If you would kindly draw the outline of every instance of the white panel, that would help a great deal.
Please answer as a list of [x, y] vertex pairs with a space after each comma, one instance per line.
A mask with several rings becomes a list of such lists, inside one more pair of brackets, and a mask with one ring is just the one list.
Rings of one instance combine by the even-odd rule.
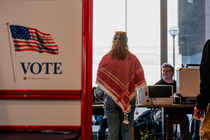
[[72, 125], [80, 126], [81, 124], [81, 101], [70, 101], [64, 100], [60, 101], [54, 100], [29, 100], [31, 101], [25, 100], [0, 100], [0, 125], [67, 125], [65, 126]]

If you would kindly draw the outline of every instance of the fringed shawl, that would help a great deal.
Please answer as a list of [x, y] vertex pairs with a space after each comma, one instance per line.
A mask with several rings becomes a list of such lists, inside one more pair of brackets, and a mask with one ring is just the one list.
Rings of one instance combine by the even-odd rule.
[[109, 94], [116, 103], [122, 110], [125, 113], [129, 113], [131, 109], [130, 105], [130, 101], [135, 97], [136, 97], [136, 92], [134, 91], [141, 87], [146, 85], [145, 77], [144, 76], [144, 72], [140, 63], [138, 59], [135, 55], [131, 54], [130, 56], [128, 55], [125, 60], [121, 60], [113, 59], [112, 60], [111, 55], [105, 55], [102, 59], [99, 65], [97, 73], [96, 83], [108, 94]]

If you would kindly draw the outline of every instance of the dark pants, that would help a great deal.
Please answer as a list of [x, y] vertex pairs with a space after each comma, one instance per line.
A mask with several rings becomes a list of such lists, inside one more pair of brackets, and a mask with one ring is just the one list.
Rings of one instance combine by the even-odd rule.
[[103, 119], [103, 115], [95, 115], [95, 117], [94, 115], [95, 119], [99, 124], [99, 129], [97, 135], [97, 139], [100, 140], [104, 140], [106, 128], [108, 128], [107, 121], [106, 119]]
[[195, 119], [193, 119], [192, 122], [191, 126], [192, 128], [192, 140], [200, 140], [199, 132], [200, 126], [200, 121]]
[[189, 120], [187, 115], [185, 114], [169, 114], [166, 119], [166, 130], [167, 140], [173, 140], [173, 123], [176, 122], [180, 124], [180, 128], [182, 140], [190, 140], [189, 127]]

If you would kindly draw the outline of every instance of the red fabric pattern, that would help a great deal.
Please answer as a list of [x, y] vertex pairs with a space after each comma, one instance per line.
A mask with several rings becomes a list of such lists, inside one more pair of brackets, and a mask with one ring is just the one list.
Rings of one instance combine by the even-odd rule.
[[130, 57], [128, 55], [125, 60], [119, 60], [113, 59], [112, 60], [111, 55], [105, 55], [102, 59], [99, 65], [97, 73], [97, 77], [96, 82], [103, 90], [109, 94], [116, 103], [121, 108], [123, 112], [128, 113], [130, 110], [130, 102], [136, 95], [135, 89], [140, 87], [146, 85], [145, 79], [144, 76], [144, 72], [141, 65], [139, 61], [135, 55], [131, 54]]

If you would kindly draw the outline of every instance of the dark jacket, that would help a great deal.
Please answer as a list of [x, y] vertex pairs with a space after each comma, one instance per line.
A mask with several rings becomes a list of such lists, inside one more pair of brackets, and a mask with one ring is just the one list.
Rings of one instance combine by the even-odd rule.
[[208, 40], [205, 44], [203, 50], [202, 57], [200, 65], [200, 94], [198, 94], [197, 99], [197, 103], [196, 105], [197, 109], [202, 110], [206, 109], [207, 105], [210, 101], [210, 40]]

